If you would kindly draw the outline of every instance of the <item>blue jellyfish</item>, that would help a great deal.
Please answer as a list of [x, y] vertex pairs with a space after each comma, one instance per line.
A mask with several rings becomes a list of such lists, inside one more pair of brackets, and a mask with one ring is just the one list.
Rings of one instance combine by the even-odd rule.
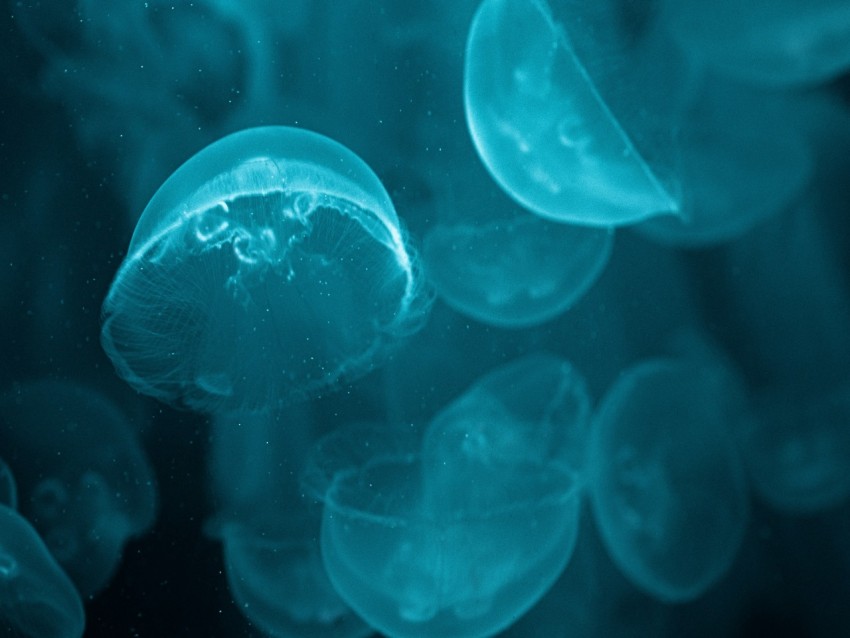
[[80, 638], [83, 634], [85, 623], [84, 611], [81, 599], [73, 584], [45, 546], [35, 529], [20, 515], [5, 505], [0, 505], [0, 610], [0, 634], [7, 636], [20, 636], [26, 638]]
[[270, 635], [279, 637], [354, 638], [367, 635], [372, 631], [343, 601], [333, 588], [322, 563], [318, 538], [322, 514], [312, 501], [304, 499], [300, 488], [299, 477], [312, 438], [310, 418], [301, 404], [278, 413], [231, 414], [214, 418], [210, 468], [216, 512], [207, 528], [222, 542], [226, 575], [230, 591], [240, 610], [252, 623]]
[[152, 468], [124, 416], [112, 404], [90, 389], [70, 382], [42, 381], [14, 388], [0, 400], [0, 445], [18, 482], [20, 511], [34, 526], [55, 558], [66, 571], [82, 595], [87, 597], [102, 590], [110, 581], [119, 564], [125, 543], [149, 529], [156, 514], [157, 494]]
[[609, 391], [598, 410], [592, 430], [589, 458], [589, 487], [595, 519], [606, 548], [616, 564], [635, 585], [664, 602], [680, 602], [698, 598], [728, 572], [740, 546], [748, 520], [747, 480], [729, 428], [739, 421], [744, 409], [743, 394], [738, 377], [717, 362], [681, 358], [649, 360], [626, 370]]
[[772, 507], [789, 514], [808, 514], [838, 507], [850, 497], [850, 387], [846, 384], [834, 391], [819, 393], [811, 397], [800, 397], [794, 391], [772, 392], [764, 396], [744, 422], [742, 436], [744, 460], [758, 495]]
[[823, 83], [837, 76], [850, 67], [850, 5], [844, 0], [814, 0], [804, 3], [793, 0], [719, 0], [711, 2], [700, 0], [665, 0], [662, 15], [670, 31], [694, 60], [715, 72], [753, 84], [777, 88]]
[[350, 606], [379, 631], [392, 636], [491, 636], [511, 624], [544, 594], [568, 561], [577, 537], [582, 450], [589, 403], [582, 379], [568, 363], [542, 354], [521, 360], [489, 374], [434, 419], [420, 442], [409, 428], [355, 426], [334, 432], [318, 444], [305, 473], [305, 485], [325, 503], [321, 534], [322, 556], [332, 583]]
[[428, 296], [422, 294], [416, 259], [405, 242], [392, 202], [375, 174], [354, 153], [322, 135], [289, 127], [265, 127], [241, 131], [210, 145], [181, 166], [158, 191], [145, 210], [103, 306], [102, 344], [121, 377], [139, 391], [169, 403], [209, 412], [262, 408], [310, 395], [371, 370], [397, 339], [418, 327], [428, 307]]
[[468, 126], [480, 157], [499, 185], [520, 204], [544, 217], [586, 225], [618, 226], [661, 214], [679, 214], [680, 206], [674, 174], [675, 167], [673, 135], [679, 98], [688, 92], [689, 83], [679, 78], [687, 70], [660, 35], [630, 33], [622, 28], [614, 2], [569, 3], [560, 25], [544, 0], [484, 0], [475, 16], [468, 36], [464, 76], [464, 99]]
[[811, 146], [802, 124], [809, 111], [801, 99], [789, 99], [787, 95], [758, 90], [714, 78], [706, 82], [690, 104], [680, 132], [681, 163], [682, 214], [678, 216], [659, 216], [645, 221], [637, 227], [642, 233], [661, 243], [674, 246], [697, 247], [729, 241], [782, 212], [800, 196], [811, 178], [814, 165]]
[[591, 287], [607, 265], [613, 242], [613, 233], [610, 229], [590, 228], [551, 222], [532, 215], [522, 215], [512, 219], [481, 224], [438, 225], [426, 236], [423, 249], [423, 259], [428, 275], [439, 295], [456, 310], [485, 323], [498, 326], [516, 328], [533, 326], [553, 319], [567, 310]]
[[18, 496], [17, 483], [11, 469], [5, 461], [0, 457], [0, 504], [4, 505], [13, 510], [17, 509]]

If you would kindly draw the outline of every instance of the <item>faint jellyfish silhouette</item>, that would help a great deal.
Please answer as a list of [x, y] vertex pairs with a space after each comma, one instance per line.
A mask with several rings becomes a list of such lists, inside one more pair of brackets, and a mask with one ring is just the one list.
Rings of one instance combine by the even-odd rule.
[[786, 95], [753, 89], [714, 78], [705, 82], [701, 90], [689, 106], [681, 129], [681, 148], [682, 215], [678, 217], [664, 216], [649, 219], [637, 226], [641, 233], [663, 244], [687, 247], [698, 247], [728, 241], [745, 233], [760, 223], [783, 212], [799, 197], [810, 180], [813, 170], [811, 143], [806, 136], [803, 123], [811, 114], [801, 97], [793, 99]]
[[208, 412], [265, 408], [280, 402], [310, 396], [345, 379], [355, 378], [374, 367], [397, 339], [419, 327], [431, 301], [421, 290], [416, 258], [406, 244], [393, 205], [376, 175], [350, 150], [319, 134], [288, 127], [264, 127], [241, 131], [216, 142], [190, 159], [167, 180], [145, 209], [103, 307], [102, 345], [122, 378], [139, 391], [161, 400]]
[[0, 458], [0, 504], [4, 505], [13, 510], [17, 510], [18, 496], [17, 483], [11, 469], [4, 459]]
[[743, 455], [757, 494], [772, 507], [790, 514], [807, 514], [838, 507], [850, 497], [850, 388], [846, 384], [837, 390], [803, 398], [792, 392], [772, 392], [763, 397], [751, 414], [745, 420], [742, 435]]
[[0, 505], [0, 608], [0, 634], [28, 638], [78, 638], [83, 635], [85, 620], [83, 605], [77, 590], [45, 546], [35, 529], [19, 514], [4, 505]]
[[333, 588], [322, 565], [318, 538], [322, 514], [312, 500], [305, 500], [300, 490], [299, 476], [311, 438], [310, 418], [303, 405], [295, 405], [280, 413], [231, 414], [214, 418], [210, 467], [216, 512], [207, 529], [222, 542], [227, 582], [239, 609], [253, 624], [272, 636], [352, 638], [369, 634], [371, 630], [343, 601]]
[[850, 5], [842, 0], [816, 0], [802, 4], [792, 0], [721, 0], [713, 2], [698, 0], [672, 0], [664, 3], [663, 18], [672, 34], [695, 60], [717, 73], [762, 86], [785, 87], [822, 83], [837, 76], [850, 67]]
[[502, 327], [517, 328], [533, 326], [551, 320], [569, 309], [593, 284], [607, 265], [613, 243], [613, 233], [610, 229], [582, 227], [548, 221], [528, 214], [504, 221], [496, 221], [481, 225], [473, 224], [438, 225], [426, 236], [423, 248], [423, 258], [429, 278], [440, 296], [457, 311], [485, 323]]
[[[543, 355], [513, 363], [488, 375], [433, 421], [421, 445], [411, 430], [361, 426], [342, 429], [321, 440], [306, 469], [305, 486], [325, 503], [321, 535], [323, 559], [332, 582], [342, 597], [377, 630], [392, 636], [490, 636], [507, 627], [536, 602], [556, 579], [574, 548], [578, 525], [581, 444], [589, 404], [582, 381], [569, 364]], [[497, 395], [510, 377], [518, 384], [507, 397]], [[521, 375], [531, 372], [537, 375], [526, 383]]]
[[623, 28], [614, 2], [570, 3], [564, 6], [563, 24], [558, 23], [544, 0], [484, 0], [475, 16], [468, 36], [464, 76], [464, 97], [468, 127], [482, 160], [501, 188], [522, 205], [544, 217], [581, 224], [609, 226], [628, 224], [660, 214], [679, 214], [680, 205], [672, 175], [675, 165], [673, 132], [678, 100], [687, 92], [688, 83], [679, 78], [686, 70], [660, 36], [654, 33], [635, 34]]
[[729, 427], [738, 420], [745, 406], [739, 380], [728, 370], [714, 362], [669, 359], [648, 361], [626, 370], [604, 398], [593, 427], [589, 462], [591, 499], [597, 525], [607, 549], [616, 564], [635, 585], [664, 602], [682, 602], [698, 597], [728, 572], [743, 538], [749, 513], [746, 478]]
[[114, 406], [92, 390], [69, 382], [42, 381], [15, 388], [0, 400], [0, 447], [6, 451], [8, 461], [18, 482], [20, 511], [35, 527], [56, 559], [61, 564], [84, 597], [95, 594], [108, 584], [120, 562], [124, 546], [129, 539], [148, 531], [155, 517], [157, 501], [155, 481], [149, 462], [124, 417]]

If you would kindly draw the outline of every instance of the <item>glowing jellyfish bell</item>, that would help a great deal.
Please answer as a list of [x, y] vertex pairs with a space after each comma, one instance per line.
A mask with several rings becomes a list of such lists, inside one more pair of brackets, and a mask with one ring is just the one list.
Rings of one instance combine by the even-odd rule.
[[738, 378], [719, 363], [681, 358], [647, 361], [625, 371], [603, 400], [592, 430], [589, 459], [589, 487], [595, 518], [603, 541], [614, 562], [637, 587], [662, 601], [679, 602], [696, 599], [728, 572], [744, 536], [749, 511], [746, 476], [728, 427], [739, 419], [743, 409], [743, 397]]
[[260, 408], [313, 394], [340, 381], [366, 373], [397, 338], [417, 328], [429, 305], [421, 293], [416, 260], [407, 246], [394, 207], [378, 178], [363, 161], [343, 146], [317, 133], [289, 127], [262, 127], [238, 132], [208, 146], [181, 166], [157, 192], [141, 216], [128, 251], [104, 303], [101, 343], [121, 376], [136, 389], [160, 400], [207, 412]]
[[5, 505], [0, 505], [0, 610], [0, 634], [7, 636], [20, 636], [28, 638], [80, 638], [83, 634], [85, 622], [84, 610], [80, 596], [66, 574], [51, 555], [36, 531], [23, 517]]
[[565, 566], [575, 546], [579, 519], [581, 447], [589, 404], [582, 380], [568, 363], [543, 355], [517, 361], [489, 374], [434, 419], [421, 442], [407, 429], [355, 426], [335, 432], [321, 441], [308, 464], [305, 483], [324, 504], [321, 540], [323, 559], [330, 579], [344, 600], [371, 625], [386, 635], [401, 637], [432, 636], [480, 637], [493, 635], [510, 625], [543, 595]]
[[[494, 179], [520, 204], [544, 217], [586, 225], [616, 226], [663, 214], [678, 214], [680, 206], [671, 178], [673, 163], [672, 110], [687, 84], [678, 82], [675, 56], [657, 47], [658, 38], [635, 44], [641, 38], [618, 27], [622, 22], [614, 2], [568, 3], [560, 25], [544, 0], [483, 0], [469, 31], [465, 58], [464, 99], [468, 125], [477, 150]], [[670, 87], [658, 87], [660, 80], [672, 82]]]

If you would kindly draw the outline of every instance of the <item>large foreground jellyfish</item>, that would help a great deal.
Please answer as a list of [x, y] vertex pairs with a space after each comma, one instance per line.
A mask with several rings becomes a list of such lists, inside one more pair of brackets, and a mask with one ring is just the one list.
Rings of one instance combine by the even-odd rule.
[[557, 22], [545, 0], [484, 0], [475, 16], [468, 36], [464, 76], [464, 98], [468, 125], [479, 155], [497, 182], [520, 204], [545, 217], [582, 224], [613, 226], [629, 223], [661, 214], [678, 214], [680, 205], [673, 182], [673, 122], [677, 100], [687, 91], [686, 83], [679, 81], [676, 57], [666, 52], [650, 26], [623, 25], [614, 2], [566, 3], [563, 25]]
[[21, 515], [4, 505], [0, 505], [0, 635], [27, 638], [80, 638], [83, 634], [85, 622], [84, 610], [80, 596], [72, 583], [45, 546], [35, 529]]
[[552, 319], [566, 311], [582, 297], [601, 274], [609, 259], [613, 243], [613, 232], [609, 229], [589, 228], [543, 220], [536, 216], [526, 214], [509, 220], [478, 224], [438, 225], [425, 238], [423, 254], [429, 277], [441, 297], [455, 309], [482, 322], [498, 326], [518, 328], [536, 325]]
[[408, 428], [346, 427], [319, 442], [305, 476], [305, 484], [325, 503], [321, 535], [323, 561], [333, 584], [345, 600], [375, 628], [393, 637], [462, 637], [491, 636], [511, 624], [543, 595], [568, 562], [575, 544], [579, 519], [579, 485], [588, 401], [583, 381], [569, 364], [545, 355], [513, 363], [488, 375], [436, 417], [419, 443]]
[[809, 397], [798, 396], [791, 392], [772, 393], [764, 397], [746, 421], [742, 433], [744, 458], [756, 491], [772, 507], [791, 514], [807, 514], [837, 507], [850, 498], [850, 386], [845, 384], [835, 391], [819, 393]]
[[322, 514], [314, 503], [303, 498], [298, 479], [311, 439], [310, 419], [303, 405], [294, 405], [279, 413], [233, 414], [214, 418], [210, 467], [216, 512], [207, 528], [222, 541], [226, 576], [231, 593], [241, 612], [255, 625], [271, 636], [299, 638], [354, 638], [368, 635], [372, 631], [343, 601], [333, 588], [322, 563], [318, 538]]
[[763, 86], [782, 87], [813, 84], [828, 81], [850, 67], [850, 5], [844, 0], [813, 0], [803, 3], [792, 0], [717, 0], [710, 2], [703, 0], [665, 0], [663, 13], [671, 31], [693, 58], [718, 73]]
[[591, 501], [601, 536], [613, 560], [635, 585], [663, 601], [678, 602], [696, 599], [728, 572], [742, 541], [749, 511], [745, 473], [737, 453], [730, 428], [740, 420], [744, 400], [737, 377], [718, 362], [682, 358], [646, 361], [626, 370], [606, 395], [594, 423], [589, 461]]
[[137, 390], [161, 400], [206, 412], [260, 408], [313, 394], [342, 380], [366, 373], [396, 339], [419, 325], [428, 304], [420, 289], [415, 260], [406, 244], [392, 202], [375, 174], [351, 151], [322, 135], [290, 127], [265, 127], [241, 131], [208, 146], [181, 166], [157, 192], [141, 216], [125, 259], [103, 305], [102, 343], [120, 375]]
[[87, 597], [104, 589], [118, 567], [125, 543], [148, 529], [155, 518], [157, 497], [154, 475], [144, 452], [125, 418], [112, 404], [88, 388], [68, 382], [40, 381], [14, 389], [0, 399], [0, 445], [18, 482], [20, 511], [34, 526], [55, 558], [67, 572], [82, 595]]

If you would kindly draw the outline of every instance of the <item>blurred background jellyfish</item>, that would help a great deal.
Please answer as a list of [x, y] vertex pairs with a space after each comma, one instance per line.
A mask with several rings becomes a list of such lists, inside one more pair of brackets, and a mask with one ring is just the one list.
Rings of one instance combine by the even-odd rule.
[[745, 421], [741, 437], [743, 444], [743, 455], [757, 494], [772, 507], [791, 514], [808, 514], [837, 507], [850, 498], [850, 388], [846, 385], [837, 391], [808, 399], [792, 394], [764, 397]]
[[744, 234], [756, 226], [780, 214], [801, 197], [812, 175], [814, 164], [810, 138], [803, 124], [810, 115], [812, 98], [793, 97], [780, 93], [758, 90], [715, 77], [707, 77], [686, 109], [678, 139], [681, 149], [682, 214], [677, 217], [659, 215], [636, 226], [641, 233], [663, 244], [679, 247], [694, 248], [728, 241]]
[[740, 419], [744, 406], [743, 391], [735, 375], [715, 362], [682, 358], [645, 361], [625, 371], [608, 393], [599, 408], [591, 434], [590, 473], [589, 486], [595, 519], [603, 540], [615, 563], [634, 584], [662, 601], [679, 602], [696, 599], [728, 573], [741, 543], [748, 522], [749, 508], [746, 477], [729, 428]]
[[442, 299], [459, 312], [487, 324], [513, 328], [533, 326], [551, 320], [569, 309], [592, 286], [606, 265], [613, 245], [613, 233], [610, 229], [590, 228], [551, 222], [526, 214], [510, 220], [491, 222], [487, 224], [441, 225], [434, 227], [424, 239], [423, 258], [429, 278]]
[[482, 160], [500, 186], [519, 203], [543, 217], [586, 225], [609, 226], [628, 224], [660, 214], [680, 214], [673, 135], [680, 101], [689, 93], [686, 67], [657, 32], [650, 11], [629, 23], [620, 19], [616, 2], [564, 3], [555, 15], [544, 0], [483, 0], [470, 27], [465, 57], [464, 99], [469, 130]]
[[263, 408], [318, 393], [344, 379], [356, 378], [374, 367], [397, 339], [419, 328], [431, 300], [422, 292], [416, 257], [406, 243], [396, 212], [381, 182], [363, 161], [342, 145], [314, 132], [286, 127], [262, 127], [233, 134], [200, 151], [169, 178], [146, 207], [103, 307], [102, 344], [121, 377], [137, 390], [160, 400], [208, 412]]
[[372, 631], [343, 601], [334, 589], [325, 572], [320, 553], [319, 538], [321, 511], [312, 500], [305, 499], [300, 488], [299, 476], [314, 436], [309, 412], [302, 403], [280, 412], [232, 414], [214, 418], [209, 461], [215, 514], [208, 524], [209, 532], [222, 541], [228, 585], [238, 608], [252, 623], [268, 635], [286, 638], [352, 638], [368, 635]]
[[45, 546], [35, 529], [19, 514], [5, 505], [0, 506], [0, 635], [27, 638], [82, 638], [85, 622], [83, 605], [79, 595], [73, 584]]
[[126, 541], [147, 531], [154, 521], [157, 503], [155, 480], [146, 456], [124, 416], [106, 399], [86, 387], [69, 382], [41, 381], [14, 388], [0, 400], [0, 443], [19, 486], [19, 509], [40, 534], [49, 550], [66, 571], [83, 597], [93, 596], [107, 586], [118, 567]]
[[589, 403], [583, 381], [570, 364], [544, 354], [510, 364], [489, 374], [435, 418], [419, 445], [412, 430], [359, 426], [338, 430], [320, 441], [307, 467], [304, 480], [310, 491], [325, 503], [321, 534], [323, 559], [332, 582], [344, 599], [376, 629], [391, 636], [490, 636], [508, 626], [537, 601], [555, 580], [572, 553], [577, 535], [582, 448]]
[[753, 84], [780, 88], [821, 83], [832, 79], [850, 67], [850, 5], [843, 0], [815, 0], [802, 4], [793, 0], [721, 0], [710, 2], [703, 0], [665, 0], [662, 14], [671, 32], [695, 61], [718, 73]]

